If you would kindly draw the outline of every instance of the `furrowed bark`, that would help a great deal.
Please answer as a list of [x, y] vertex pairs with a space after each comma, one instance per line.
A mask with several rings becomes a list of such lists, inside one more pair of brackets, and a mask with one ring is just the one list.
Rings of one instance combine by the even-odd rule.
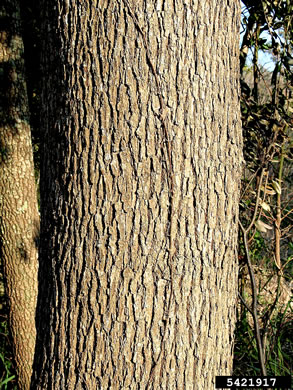
[[40, 268], [40, 297], [38, 305], [38, 339], [34, 369], [34, 389], [213, 389], [216, 375], [230, 375], [232, 367], [233, 337], [237, 296], [237, 230], [239, 187], [242, 157], [242, 146], [239, 104], [238, 28], [240, 15], [239, 3], [227, 1], [104, 1], [82, 2], [56, 1], [43, 2], [46, 26], [43, 57], [44, 85], [43, 107], [43, 127], [45, 139], [44, 158], [41, 181], [42, 214]]

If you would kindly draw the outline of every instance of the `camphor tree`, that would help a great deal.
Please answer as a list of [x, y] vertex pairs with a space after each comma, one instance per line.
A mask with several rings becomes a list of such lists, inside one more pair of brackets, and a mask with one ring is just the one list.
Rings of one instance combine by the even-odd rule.
[[43, 99], [42, 126], [44, 145], [41, 178], [41, 213], [40, 283], [37, 310], [37, 342], [32, 383], [32, 389], [213, 389], [215, 376], [231, 374], [237, 285], [237, 236], [239, 188], [241, 174], [242, 148], [238, 85], [240, 4], [231, 0], [186, 1], [115, 0], [99, 1], [54, 0], [42, 2], [43, 18]]
[[37, 242], [39, 231], [39, 215], [38, 211], [29, 120], [29, 111], [24, 73], [23, 44], [21, 36], [19, 4], [17, 0], [2, 0], [0, 7], [0, 158], [0, 252], [6, 284], [6, 293], [8, 297], [9, 309], [9, 322], [12, 337], [17, 376], [20, 390], [29, 389], [31, 376], [36, 334], [35, 325], [35, 311], [37, 296], [37, 274], [38, 270], [37, 249]]

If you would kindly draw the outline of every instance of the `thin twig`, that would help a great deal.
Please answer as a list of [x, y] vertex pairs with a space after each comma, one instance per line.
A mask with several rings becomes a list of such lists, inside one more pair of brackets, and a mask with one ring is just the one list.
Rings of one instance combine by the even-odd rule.
[[266, 369], [265, 364], [263, 347], [261, 337], [259, 324], [259, 320], [257, 310], [258, 303], [257, 292], [256, 282], [254, 273], [250, 258], [249, 249], [247, 239], [247, 234], [248, 230], [244, 228], [239, 220], [239, 224], [243, 234], [243, 238], [244, 242], [246, 259], [249, 273], [250, 277], [252, 292], [252, 315], [254, 323], [255, 334], [260, 364], [262, 375], [266, 377]]
[[284, 219], [293, 212], [293, 207], [289, 212], [284, 215], [281, 219], [282, 221]]
[[254, 225], [258, 210], [258, 208], [260, 200], [260, 195], [261, 187], [263, 179], [264, 172], [264, 168], [262, 168], [259, 181], [258, 189], [254, 214], [250, 223], [247, 229], [245, 229], [245, 234], [247, 234], [249, 232], [253, 225]]
[[253, 317], [253, 311], [251, 310], [246, 302], [240, 293], [238, 293], [238, 295], [240, 299], [245, 307], [251, 314]]
[[266, 88], [268, 92], [271, 96], [272, 98], [272, 92], [267, 84], [266, 80], [265, 80], [264, 76], [261, 71], [258, 65], [256, 65], [259, 73], [260, 74]]
[[[262, 341], [264, 352], [264, 354], [266, 350], [267, 338], [268, 333], [267, 330], [268, 323], [271, 321], [273, 314], [275, 308], [279, 299], [280, 295], [280, 283], [281, 277], [282, 276], [278, 275], [278, 282], [276, 296], [274, 301], [270, 308], [270, 312], [268, 316], [267, 320], [264, 324], [263, 329], [263, 337]], [[266, 358], [265, 360], [267, 360]]]

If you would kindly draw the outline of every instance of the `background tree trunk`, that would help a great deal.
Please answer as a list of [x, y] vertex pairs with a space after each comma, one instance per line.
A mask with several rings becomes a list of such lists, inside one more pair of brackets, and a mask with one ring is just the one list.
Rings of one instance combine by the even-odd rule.
[[45, 26], [43, 33], [44, 111], [42, 116], [45, 141], [41, 186], [42, 211], [40, 273], [41, 278], [37, 317], [38, 339], [34, 369], [34, 389], [214, 389], [214, 376], [230, 374], [232, 369], [233, 337], [237, 291], [237, 257], [236, 252], [239, 184], [241, 175], [242, 147], [239, 105], [239, 68], [238, 29], [240, 14], [238, 2], [226, 0], [192, 1], [115, 1], [111, 0], [87, 2], [55, 0], [43, 3]]
[[1, 254], [9, 306], [9, 319], [12, 336], [18, 381], [20, 389], [28, 389], [30, 384], [35, 343], [36, 332], [35, 327], [35, 311], [37, 295], [37, 275], [38, 269], [37, 248], [36, 244], [39, 232], [39, 216], [38, 212], [31, 139], [29, 121], [29, 113], [24, 72], [23, 47], [20, 25], [20, 14], [18, 1], [12, 0], [1, 1], [0, 12], [1, 29], [0, 36], [0, 110], [0, 226]]

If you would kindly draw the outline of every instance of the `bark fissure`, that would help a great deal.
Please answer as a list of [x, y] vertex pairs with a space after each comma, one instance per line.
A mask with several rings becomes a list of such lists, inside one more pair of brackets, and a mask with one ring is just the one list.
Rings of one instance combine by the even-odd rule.
[[168, 219], [169, 230], [165, 232], [169, 236], [168, 265], [170, 272], [170, 279], [169, 277], [170, 289], [168, 296], [166, 311], [166, 318], [164, 321], [164, 329], [162, 337], [160, 353], [156, 361], [152, 365], [150, 375], [145, 388], [148, 389], [151, 383], [155, 370], [160, 364], [162, 358], [162, 354], [165, 349], [165, 342], [167, 335], [167, 328], [170, 317], [170, 313], [173, 295], [173, 281], [174, 277], [173, 264], [173, 256], [175, 255], [176, 251], [174, 244], [175, 240], [175, 236], [173, 236], [173, 227], [175, 211], [174, 210], [174, 198], [173, 194], [174, 190], [174, 175], [172, 161], [172, 143], [168, 129], [168, 124], [169, 122], [166, 105], [163, 99], [163, 93], [161, 83], [159, 80], [159, 76], [152, 61], [152, 56], [149, 48], [149, 44], [136, 16], [134, 14], [132, 9], [127, 0], [123, 0], [126, 5], [136, 27], [141, 35], [146, 53], [146, 59], [154, 77], [157, 88], [157, 93], [159, 97], [160, 106], [159, 108], [160, 112], [156, 114], [160, 120], [163, 133], [163, 138], [161, 142], [166, 163], [165, 169], [169, 188], [169, 204]]
[[[46, 147], [43, 171], [49, 176], [42, 186], [42, 194], [45, 199], [42, 237], [49, 237], [42, 245], [40, 277], [42, 281], [38, 314], [39, 325], [46, 321], [57, 334], [49, 343], [43, 341], [36, 353], [35, 388], [43, 388], [52, 363], [58, 357], [52, 380], [55, 388], [79, 389], [86, 385], [90, 388], [137, 389], [213, 388], [214, 375], [229, 374], [232, 362], [229, 329], [233, 332], [234, 310], [237, 294], [236, 249], [237, 233], [235, 221], [240, 173], [239, 151], [241, 146], [237, 74], [237, 43], [234, 38], [237, 31], [238, 6], [222, 0], [221, 8], [214, 0], [208, 0], [210, 13], [206, 16], [206, 7], [195, 1], [106, 1], [93, 2], [90, 12], [86, 4], [72, 3], [70, 9], [63, 8], [57, 19], [54, 10], [43, 3], [46, 19], [55, 23], [43, 46], [48, 47], [43, 67], [50, 67], [50, 60], [55, 63], [55, 72], [46, 80], [47, 90], [64, 80], [64, 95], [59, 104], [52, 93], [44, 96], [44, 105], [50, 108], [44, 117]], [[57, 299], [55, 316], [43, 305], [55, 295]], [[53, 283], [49, 284], [44, 278], [46, 267], [53, 269]], [[48, 329], [40, 327], [38, 340], [48, 340]], [[63, 344], [68, 336], [72, 338], [68, 353]], [[219, 15], [227, 8], [228, 15], [224, 22]], [[54, 292], [45, 299], [45, 288]], [[40, 363], [36, 358], [45, 354], [47, 358]], [[60, 46], [60, 58], [54, 54]], [[61, 375], [66, 364], [67, 376]], [[61, 220], [64, 228], [57, 228]]]

